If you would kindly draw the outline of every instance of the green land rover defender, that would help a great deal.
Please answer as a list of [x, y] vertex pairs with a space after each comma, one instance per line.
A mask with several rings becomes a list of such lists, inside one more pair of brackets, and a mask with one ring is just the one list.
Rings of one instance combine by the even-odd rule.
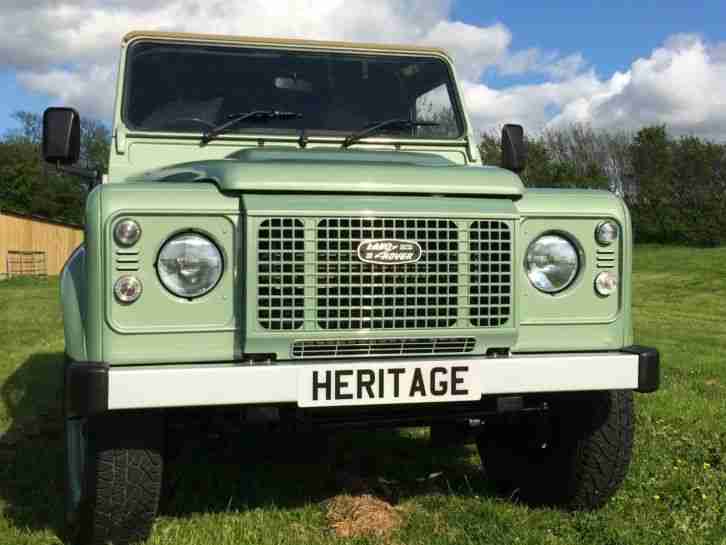
[[[633, 344], [631, 305], [632, 229], [624, 201], [609, 192], [527, 189], [519, 179], [526, 153], [521, 126], [505, 125], [502, 132], [502, 168], [482, 164], [450, 56], [436, 48], [142, 32], [132, 32], [122, 40], [108, 173], [87, 196], [84, 243], [68, 260], [61, 279], [67, 362], [65, 374], [65, 467], [67, 519], [75, 539], [84, 544], [142, 541], [149, 533], [160, 499], [168, 417], [180, 408], [223, 407], [245, 416], [263, 406], [282, 420], [309, 425], [430, 425], [438, 435], [471, 422], [485, 473], [501, 492], [516, 490], [523, 500], [578, 509], [599, 508], [613, 495], [626, 474], [633, 443], [633, 391], [653, 392], [659, 385], [658, 351]], [[50, 108], [44, 113], [43, 158], [60, 169], [79, 173], [79, 116], [73, 108]]]

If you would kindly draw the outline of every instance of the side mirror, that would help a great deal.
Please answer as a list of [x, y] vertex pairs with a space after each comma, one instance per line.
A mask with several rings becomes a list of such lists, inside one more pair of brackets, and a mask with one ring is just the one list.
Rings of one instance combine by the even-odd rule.
[[502, 166], [507, 169], [516, 173], [523, 171], [526, 165], [527, 151], [524, 139], [524, 133], [522, 125], [512, 124], [505, 124], [502, 129], [501, 145], [502, 157]]
[[78, 113], [74, 108], [60, 107], [51, 107], [46, 109], [43, 115], [42, 138], [42, 156], [46, 162], [63, 165], [72, 165], [78, 161], [80, 154], [80, 118]]

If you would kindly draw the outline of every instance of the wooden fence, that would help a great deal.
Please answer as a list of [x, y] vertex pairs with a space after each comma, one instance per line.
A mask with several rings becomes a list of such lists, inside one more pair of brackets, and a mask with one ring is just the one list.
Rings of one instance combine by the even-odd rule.
[[30, 216], [26, 216], [5, 211], [0, 211], [0, 278], [7, 276], [10, 271], [7, 270], [8, 262], [8, 252], [45, 252], [46, 275], [58, 275], [70, 254], [83, 242], [83, 229], [78, 226], [64, 224]]

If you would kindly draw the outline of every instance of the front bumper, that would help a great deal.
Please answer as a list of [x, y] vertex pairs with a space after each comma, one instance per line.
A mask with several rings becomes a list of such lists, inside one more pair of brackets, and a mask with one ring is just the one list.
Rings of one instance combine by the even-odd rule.
[[[297, 403], [299, 398], [299, 374], [311, 366], [371, 364], [371, 360], [327, 360], [261, 365], [221, 364], [116, 366], [95, 362], [69, 362], [66, 371], [66, 398], [69, 415], [76, 416], [96, 414], [111, 410], [206, 406]], [[543, 354], [520, 354], [497, 358], [486, 357], [416, 358], [396, 359], [396, 367], [420, 367], [454, 362], [470, 366], [483, 395], [548, 393], [559, 392], [628, 389], [645, 393], [657, 390], [659, 386], [659, 355], [657, 349], [633, 346], [618, 352]]]

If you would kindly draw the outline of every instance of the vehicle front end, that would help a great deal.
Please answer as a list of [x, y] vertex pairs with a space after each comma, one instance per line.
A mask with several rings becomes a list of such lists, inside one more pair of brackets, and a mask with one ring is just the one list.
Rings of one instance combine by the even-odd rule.
[[[627, 467], [632, 443], [632, 391], [651, 392], [658, 388], [658, 351], [634, 345], [631, 309], [632, 230], [624, 201], [609, 192], [526, 189], [513, 171], [481, 165], [450, 61], [443, 52], [412, 48], [138, 33], [123, 42], [109, 180], [92, 191], [87, 201], [86, 244], [71, 257], [62, 277], [67, 354], [66, 405], [71, 451], [87, 449], [86, 434], [99, 433], [116, 449], [125, 449], [139, 423], [147, 437], [158, 437], [166, 410], [181, 407], [273, 407], [282, 416], [310, 426], [483, 424], [475, 434], [483, 462], [503, 489], [516, 487], [535, 500], [549, 488], [560, 492], [542, 501], [586, 508], [599, 507], [617, 488]], [[597, 488], [575, 478], [602, 444], [616, 445]], [[127, 436], [99, 432], [103, 422], [125, 417]], [[81, 485], [69, 491], [71, 520], [83, 509]], [[265, 83], [238, 94], [239, 71]], [[96, 466], [76, 460], [67, 471], [78, 479]], [[545, 419], [548, 429], [570, 429], [538, 442]], [[553, 479], [573, 485], [543, 484], [542, 468]], [[159, 440], [149, 439], [159, 460], [164, 457]], [[129, 522], [122, 519], [114, 527], [121, 536]]]

